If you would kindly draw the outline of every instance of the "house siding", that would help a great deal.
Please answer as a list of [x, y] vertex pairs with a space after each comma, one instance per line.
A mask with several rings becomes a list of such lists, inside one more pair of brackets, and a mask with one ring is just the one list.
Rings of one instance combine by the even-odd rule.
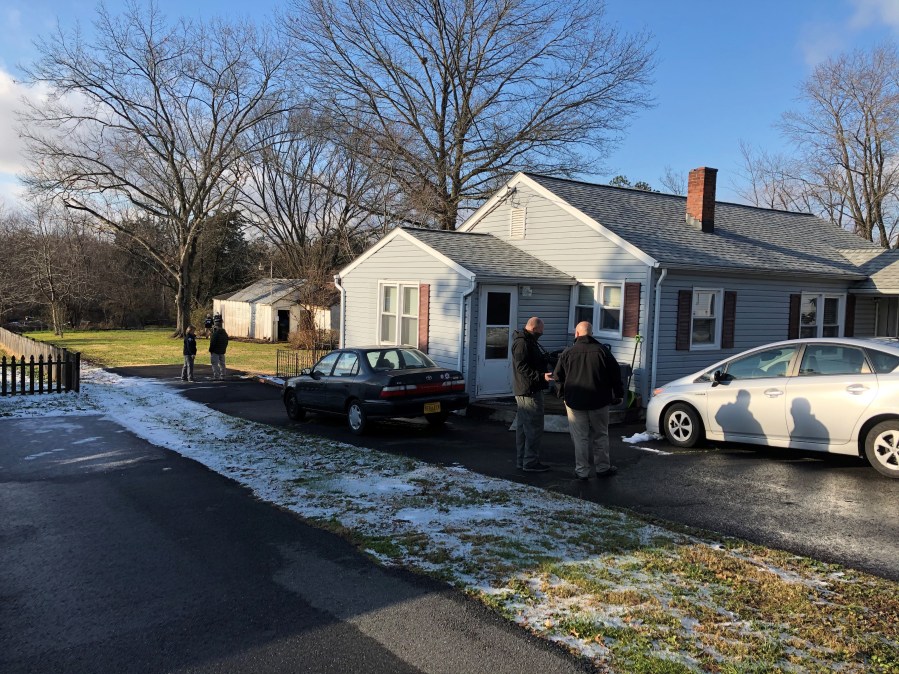
[[[491, 234], [529, 253], [579, 280], [640, 283], [639, 333], [645, 338], [651, 331], [650, 301], [653, 290], [647, 286], [648, 265], [621, 247], [527, 186], [518, 185], [516, 195], [516, 203], [526, 208], [525, 237], [513, 240], [510, 235], [511, 206], [508, 200], [487, 215], [468, 231]], [[523, 298], [519, 297], [519, 319], [538, 314], [546, 323], [543, 344], [549, 351], [569, 345], [573, 339], [574, 325], [570, 324], [570, 287], [561, 294], [554, 290], [551, 298], [559, 305], [550, 307], [545, 300], [533, 286], [537, 310], [523, 317]], [[646, 352], [632, 337], [612, 338], [600, 334], [597, 339], [610, 345], [613, 355], [620, 362], [629, 364], [635, 360], [635, 371], [632, 386], [646, 401], [649, 384], [644, 375], [647, 364], [643, 362]], [[564, 332], [557, 327], [556, 320], [564, 327]]]
[[341, 283], [345, 290], [345, 344], [350, 347], [377, 344], [379, 321], [379, 282], [415, 282], [430, 284], [428, 354], [438, 365], [455, 369], [459, 365], [460, 297], [471, 288], [468, 279], [406, 239], [396, 237], [343, 277]]
[[[747, 277], [727, 277], [699, 274], [686, 275], [669, 272], [662, 288], [656, 379], [656, 384], [661, 385], [694, 372], [747, 349], [788, 338], [790, 294], [813, 293], [825, 292], [846, 293], [849, 283], [829, 280]], [[733, 348], [683, 351], [675, 349], [678, 299], [678, 292], [695, 288], [719, 289], [737, 292], [735, 327]]]

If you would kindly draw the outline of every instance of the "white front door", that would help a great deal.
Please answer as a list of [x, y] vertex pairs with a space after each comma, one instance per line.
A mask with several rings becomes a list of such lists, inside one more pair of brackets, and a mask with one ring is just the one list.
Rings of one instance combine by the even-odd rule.
[[479, 324], [477, 386], [477, 397], [496, 396], [512, 395], [512, 357], [511, 352], [512, 334], [516, 326], [518, 286], [481, 286], [479, 298]]

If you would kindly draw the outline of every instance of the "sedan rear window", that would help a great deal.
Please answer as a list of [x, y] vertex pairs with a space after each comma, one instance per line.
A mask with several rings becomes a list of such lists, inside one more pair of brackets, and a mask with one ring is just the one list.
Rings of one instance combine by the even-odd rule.
[[866, 349], [866, 353], [873, 368], [876, 373], [886, 373], [893, 372], [899, 365], [899, 356], [894, 354], [871, 349]]
[[402, 370], [437, 367], [425, 354], [415, 349], [403, 349], [393, 348], [389, 349], [367, 351], [366, 357], [370, 365], [375, 371]]

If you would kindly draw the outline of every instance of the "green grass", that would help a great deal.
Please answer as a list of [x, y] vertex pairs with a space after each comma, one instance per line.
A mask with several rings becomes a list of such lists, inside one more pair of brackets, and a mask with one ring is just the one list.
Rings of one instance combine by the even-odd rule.
[[[172, 338], [173, 329], [162, 329], [79, 331], [66, 332], [64, 337], [58, 337], [50, 331], [27, 333], [28, 337], [74, 351], [80, 351], [83, 358], [106, 367], [119, 367], [161, 365], [181, 365], [183, 361], [182, 338]], [[230, 339], [227, 351], [227, 369], [264, 374], [275, 374], [276, 350], [286, 346], [268, 343], [240, 342]], [[198, 338], [197, 364], [209, 363], [208, 339]]]

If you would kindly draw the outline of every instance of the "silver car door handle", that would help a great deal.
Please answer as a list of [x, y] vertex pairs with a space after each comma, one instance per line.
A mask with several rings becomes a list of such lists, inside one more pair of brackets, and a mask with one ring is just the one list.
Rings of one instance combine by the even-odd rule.
[[859, 384], [855, 384], [847, 387], [846, 390], [850, 393], [855, 395], [859, 395], [869, 390], [866, 386]]
[[775, 398], [780, 396], [784, 394], [783, 390], [775, 388], [769, 388], [764, 391], [765, 395], [771, 398]]

